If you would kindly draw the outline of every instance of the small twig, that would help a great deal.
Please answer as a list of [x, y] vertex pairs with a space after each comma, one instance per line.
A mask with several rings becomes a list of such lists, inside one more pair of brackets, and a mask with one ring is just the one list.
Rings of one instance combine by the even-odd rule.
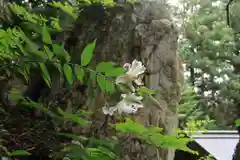
[[37, 147], [33, 147], [26, 149], [26, 151], [31, 151], [35, 149]]
[[107, 134], [107, 130], [108, 126], [109, 115], [106, 115], [105, 118], [104, 122], [100, 129], [100, 131], [103, 130], [105, 134]]

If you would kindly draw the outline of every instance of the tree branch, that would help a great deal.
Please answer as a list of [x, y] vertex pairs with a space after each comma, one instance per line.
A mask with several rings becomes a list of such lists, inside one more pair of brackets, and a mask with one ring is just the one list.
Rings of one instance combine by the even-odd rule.
[[227, 25], [230, 26], [230, 6], [233, 2], [233, 0], [229, 0], [226, 6], [226, 17]]

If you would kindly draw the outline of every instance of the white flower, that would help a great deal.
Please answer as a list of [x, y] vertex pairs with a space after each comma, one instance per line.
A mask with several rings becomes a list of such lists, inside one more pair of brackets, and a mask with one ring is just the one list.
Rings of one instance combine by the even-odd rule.
[[137, 109], [144, 107], [141, 101], [143, 98], [144, 97], [137, 96], [133, 94], [127, 94], [129, 95], [123, 94], [120, 96], [123, 98], [116, 106], [108, 108], [107, 107], [103, 107], [102, 109], [104, 114], [108, 114], [112, 116], [116, 111], [120, 114], [124, 113], [129, 114], [135, 113], [139, 110]]
[[127, 74], [135, 76], [139, 76], [139, 75], [144, 73], [146, 69], [142, 64], [142, 62], [138, 61], [135, 59], [132, 63], [131, 67], [130, 65], [127, 73]]
[[116, 78], [116, 83], [118, 84], [122, 83], [123, 84], [127, 84], [132, 83], [132, 81], [138, 85], [142, 85], [143, 84], [142, 82], [142, 78], [144, 77], [140, 76], [145, 72], [146, 68], [143, 66], [142, 62], [135, 60], [131, 63], [133, 64], [126, 63], [123, 67], [127, 69], [127, 72], [123, 75], [120, 76]]
[[111, 115], [112, 117], [113, 113], [118, 109], [116, 107], [112, 107], [108, 108], [107, 107], [103, 107], [102, 110], [105, 115]]
[[140, 96], [136, 96], [134, 93], [130, 93], [128, 94], [121, 94], [121, 96], [123, 99], [124, 100], [129, 102], [140, 103], [142, 102], [140, 101], [144, 98]]

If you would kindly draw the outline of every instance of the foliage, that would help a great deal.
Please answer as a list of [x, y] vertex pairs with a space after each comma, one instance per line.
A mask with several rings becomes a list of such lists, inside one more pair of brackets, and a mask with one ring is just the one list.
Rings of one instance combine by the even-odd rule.
[[148, 144], [158, 147], [165, 148], [172, 148], [181, 150], [186, 151], [188, 151], [192, 153], [197, 153], [191, 150], [186, 146], [187, 144], [190, 140], [189, 138], [178, 137], [178, 135], [167, 135], [167, 136], [162, 134], [162, 129], [154, 126], [147, 128], [142, 125], [135, 122], [129, 119], [127, 119], [126, 122], [122, 123], [117, 123], [115, 126], [116, 130], [121, 132], [124, 133], [131, 133], [138, 137], [139, 137], [139, 139], [144, 141]]
[[202, 157], [198, 160], [213, 160], [215, 158], [212, 156], [204, 156], [206, 157]]
[[239, 127], [240, 125], [240, 119], [238, 119], [235, 121], [236, 127]]
[[[146, 98], [148, 96], [152, 98], [155, 92], [144, 87], [137, 86], [132, 84], [145, 70], [141, 62], [134, 61], [139, 67], [135, 75], [123, 68], [111, 62], [100, 62], [96, 64], [92, 61], [94, 56], [94, 51], [97, 44], [97, 39], [89, 43], [78, 57], [78, 63], [73, 58], [70, 50], [66, 49], [64, 39], [60, 42], [55, 39], [54, 35], [64, 32], [66, 26], [60, 18], [60, 14], [56, 14], [59, 8], [62, 11], [61, 14], [66, 19], [70, 19], [74, 22], [80, 15], [79, 8], [68, 3], [58, 2], [52, 2], [50, 5], [55, 13], [49, 14], [47, 18], [46, 15], [37, 13], [34, 9], [29, 6], [23, 6], [13, 3], [8, 6], [14, 20], [19, 22], [9, 27], [3, 27], [0, 31], [1, 71], [3, 79], [7, 81], [14, 78], [24, 80], [26, 84], [31, 84], [31, 77], [34, 73], [41, 76], [48, 88], [52, 89], [56, 82], [56, 78], [64, 81], [65, 86], [69, 91], [76, 82], [87, 87], [89, 99], [94, 99], [95, 89], [100, 89], [100, 91], [109, 97], [116, 93], [127, 93], [133, 95], [132, 99], [126, 97], [122, 94], [125, 99], [121, 101], [121, 105], [114, 107], [120, 110], [119, 106], [127, 108], [120, 108], [128, 114], [128, 109], [126, 104], [130, 104], [136, 107], [142, 107], [142, 99], [138, 99], [141, 95]], [[120, 159], [120, 155], [117, 154], [117, 147], [118, 141], [108, 137], [100, 138], [84, 135], [75, 135], [72, 133], [61, 133], [55, 134], [69, 139], [61, 142], [60, 140], [59, 150], [55, 148], [52, 158], [57, 158], [69, 157], [73, 159]], [[49, 105], [42, 102], [32, 100], [30, 97], [27, 97], [15, 88], [8, 96], [14, 102], [17, 115], [21, 114], [21, 109], [28, 112], [35, 110], [39, 110], [44, 114], [46, 118], [44, 122], [46, 125], [50, 124], [51, 131], [59, 132], [55, 129], [68, 121], [82, 128], [87, 127], [91, 122], [84, 113], [80, 114], [68, 112], [57, 105]], [[173, 148], [196, 153], [187, 148], [186, 144], [190, 139], [174, 135], [164, 135], [160, 133], [161, 128], [153, 127], [147, 128], [131, 120], [127, 120], [126, 122], [113, 124], [115, 130], [119, 133], [129, 134], [134, 133], [142, 141], [157, 148]], [[11, 156], [27, 156], [31, 153], [24, 149], [29, 148], [22, 148], [21, 150], [17, 150], [10, 152], [5, 149], [5, 154]], [[124, 78], [128, 78], [126, 84], [118, 84], [114, 82], [119, 77]], [[105, 7], [111, 7], [112, 1], [104, 1]], [[126, 88], [122, 89], [124, 85], [131, 87], [136, 87], [134, 94], [131, 89]], [[88, 5], [92, 5], [88, 1], [84, 1]], [[106, 118], [110, 115], [101, 115]], [[10, 118], [16, 118], [12, 115], [10, 114]], [[4, 108], [4, 102], [0, 106]], [[66, 86], [71, 86], [70, 89]], [[39, 122], [35, 119], [37, 124]]]
[[[180, 122], [179, 124], [181, 128], [187, 128], [187, 130], [189, 130], [189, 126], [191, 128], [190, 126], [199, 126], [196, 128], [196, 132], [198, 130], [213, 129], [218, 127], [216, 125], [213, 119], [212, 121], [209, 116], [203, 107], [205, 106], [203, 106], [199, 105], [200, 101], [196, 93], [192, 87], [188, 85], [185, 85], [183, 91], [181, 100], [179, 104], [179, 118]], [[191, 123], [194, 123], [195, 121], [196, 125]], [[203, 126], [200, 128], [198, 127]]]
[[230, 8], [230, 17], [232, 24], [227, 25], [226, 10], [225, 8], [228, 2], [224, 0], [216, 1], [209, 0], [189, 1], [182, 0], [181, 2], [182, 8], [179, 8], [177, 17], [182, 24], [181, 28], [183, 38], [181, 39], [179, 51], [186, 64], [186, 72], [188, 73], [187, 82], [196, 90], [197, 102], [194, 108], [193, 117], [196, 113], [199, 115], [203, 115], [206, 117], [199, 116], [197, 119], [215, 120], [217, 126], [210, 129], [226, 129], [233, 128], [235, 119], [240, 116], [238, 115], [239, 103], [239, 72], [238, 68], [239, 64], [238, 60], [239, 54], [239, 39], [237, 38], [239, 33], [237, 22], [239, 17], [237, 11], [239, 4], [238, 2], [232, 4]]

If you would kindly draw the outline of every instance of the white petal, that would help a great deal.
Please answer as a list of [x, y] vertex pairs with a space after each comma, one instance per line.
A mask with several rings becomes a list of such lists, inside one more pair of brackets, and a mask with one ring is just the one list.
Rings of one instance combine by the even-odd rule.
[[128, 74], [132, 76], [132, 77], [136, 77], [139, 76], [139, 75], [144, 73], [146, 69], [142, 64], [142, 62], [135, 60], [133, 61], [131, 66], [126, 74]]
[[105, 115], [109, 114], [110, 112], [108, 108], [106, 107], [102, 107], [102, 110]]
[[127, 62], [124, 66], [128, 71], [127, 70], [126, 74], [119, 76], [116, 78], [116, 84], [121, 84], [119, 83], [123, 84], [132, 83], [132, 81], [136, 81], [134, 82], [138, 85], [142, 85], [141, 79], [142, 77], [141, 78], [138, 76], [144, 73], [146, 69], [142, 64], [142, 62], [135, 60], [132, 63], [132, 65], [128, 63]]
[[138, 108], [143, 108], [144, 107], [143, 104], [140, 104], [136, 103], [135, 106], [138, 110]]
[[125, 113], [129, 114], [134, 113], [139, 109], [133, 106], [135, 105], [131, 105], [130, 103], [127, 103], [123, 101], [121, 101], [121, 103], [120, 101], [116, 107], [118, 111], [119, 114]]
[[139, 86], [144, 85], [144, 83], [142, 81], [143, 77], [141, 75], [136, 79], [133, 81]]
[[133, 93], [130, 94], [126, 95], [124, 99], [125, 101], [130, 102], [136, 102], [141, 103], [141, 100], [144, 98], [140, 96], [137, 96]]
[[118, 76], [116, 79], [116, 84], [126, 84], [132, 81], [130, 77], [129, 76], [125, 74], [125, 75]]
[[121, 94], [122, 99], [123, 98], [126, 98], [127, 96], [127, 94]]
[[117, 110], [117, 108], [113, 107], [108, 108], [106, 107], [102, 107], [102, 110], [105, 115], [111, 115], [112, 117], [113, 113]]
[[131, 64], [127, 63], [125, 63], [123, 67], [124, 68], [129, 69], [131, 66]]
[[133, 69], [135, 69], [139, 67], [140, 66], [142, 66], [142, 62], [138, 61], [136, 59], [132, 62], [131, 69], [135, 70]]
[[135, 89], [133, 85], [132, 84], [132, 83], [128, 85], [133, 93], [134, 91], [135, 93]]

